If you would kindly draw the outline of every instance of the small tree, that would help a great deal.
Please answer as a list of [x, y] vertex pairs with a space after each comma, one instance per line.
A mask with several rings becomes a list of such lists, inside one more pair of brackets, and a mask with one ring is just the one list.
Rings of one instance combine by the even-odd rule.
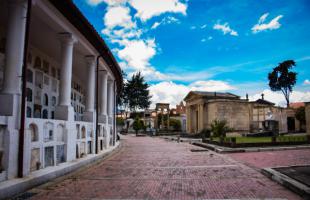
[[214, 136], [219, 137], [220, 137], [220, 142], [223, 143], [225, 136], [226, 138], [226, 133], [230, 131], [232, 131], [232, 129], [227, 125], [227, 121], [225, 120], [220, 120], [214, 119], [216, 120], [212, 121], [211, 126], [211, 131], [213, 132]]
[[150, 102], [151, 97], [148, 89], [149, 85], [145, 82], [144, 77], [142, 76], [140, 72], [137, 72], [139, 73], [133, 75], [131, 78], [126, 84], [124, 88], [124, 92], [126, 97], [123, 102], [128, 105], [129, 109], [135, 112], [139, 109], [146, 109], [150, 107], [151, 101]]
[[138, 135], [138, 131], [144, 128], [144, 124], [142, 120], [140, 118], [136, 117], [133, 124], [133, 128], [136, 132], [136, 135]]
[[290, 71], [291, 68], [296, 65], [294, 60], [286, 60], [273, 69], [273, 71], [268, 74], [269, 84], [270, 89], [273, 91], [281, 91], [286, 99], [287, 107], [289, 107], [289, 98], [295, 84], [296, 84], [297, 74], [296, 72]]

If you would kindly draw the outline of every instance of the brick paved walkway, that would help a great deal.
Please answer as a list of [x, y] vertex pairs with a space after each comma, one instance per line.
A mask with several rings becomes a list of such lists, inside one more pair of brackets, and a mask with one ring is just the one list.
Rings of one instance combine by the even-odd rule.
[[247, 165], [253, 167], [257, 168], [276, 167], [286, 166], [299, 165], [310, 165], [310, 149], [306, 149], [302, 150], [291, 150], [277, 151], [261, 152], [241, 153], [237, 153], [229, 154], [230, 157]]
[[68, 178], [56, 184], [44, 189], [39, 189], [40, 193], [34, 196], [33, 199], [146, 199], [214, 199], [239, 198], [243, 199], [258, 198], [283, 198], [291, 200], [300, 199], [298, 196], [279, 185], [273, 182], [255, 170], [231, 159], [228, 155], [220, 155], [213, 152], [192, 152], [191, 149], [200, 149], [198, 147], [182, 143], [169, 142], [162, 139], [146, 137], [125, 136], [122, 140], [123, 146], [120, 152], [94, 166], [75, 174], [73, 178]]

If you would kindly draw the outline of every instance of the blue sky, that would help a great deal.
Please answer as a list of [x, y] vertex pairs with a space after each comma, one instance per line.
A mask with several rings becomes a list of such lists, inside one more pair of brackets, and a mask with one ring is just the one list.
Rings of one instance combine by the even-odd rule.
[[271, 92], [268, 88], [267, 73], [280, 62], [289, 59], [296, 60], [297, 66], [293, 69], [298, 72], [298, 80], [294, 92], [291, 97], [292, 101], [310, 101], [310, 27], [310, 2], [306, 0], [288, 0], [284, 1], [268, 0], [255, 1], [251, 0], [226, 0], [220, 1], [208, 0], [73, 0], [76, 4], [105, 40], [122, 67], [129, 75], [137, 71], [141, 71], [149, 83], [154, 102], [168, 102], [175, 106], [190, 90], [227, 91], [243, 96], [248, 93], [251, 99], [257, 99], [263, 92], [267, 99], [280, 105], [284, 105], [284, 97], [279, 93]]

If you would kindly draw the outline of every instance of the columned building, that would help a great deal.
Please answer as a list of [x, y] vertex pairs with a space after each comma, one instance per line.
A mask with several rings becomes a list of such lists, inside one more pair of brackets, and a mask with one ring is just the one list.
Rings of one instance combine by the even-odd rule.
[[[0, 181], [17, 177], [20, 168], [24, 176], [47, 167], [54, 167], [63, 163], [76, 161], [91, 154], [99, 153], [113, 147], [116, 143], [115, 112], [115, 97], [122, 86], [122, 77], [120, 68], [108, 47], [93, 27], [70, 0], [33, 0], [31, 6], [30, 18], [27, 18], [28, 0], [5, 0], [0, 2]], [[26, 93], [22, 92], [23, 77], [26, 83]], [[24, 137], [24, 142], [21, 146], [18, 141], [22, 141], [21, 133]], [[25, 109], [25, 118], [21, 117], [22, 109]], [[25, 108], [20, 107], [24, 96]], [[23, 156], [18, 154], [20, 148], [22, 148]], [[24, 130], [20, 133], [23, 122], [24, 119]], [[19, 162], [22, 156], [22, 169]], [[25, 77], [21, 72], [26, 69]], [[22, 65], [25, 58], [27, 65]], [[96, 130], [96, 121], [98, 121], [97, 134]], [[98, 83], [98, 90], [96, 91], [96, 83]], [[29, 45], [25, 50], [25, 43]], [[97, 61], [99, 68], [97, 72]], [[26, 27], [29, 21], [29, 28]]]
[[287, 132], [287, 109], [275, 106], [274, 104], [268, 101], [264, 100], [264, 96], [262, 94], [262, 98], [255, 101], [250, 101], [247, 99], [242, 99], [238, 96], [230, 93], [216, 92], [190, 91], [187, 95], [184, 100], [186, 103], [186, 131], [192, 134], [199, 133], [205, 129], [210, 129], [211, 125], [214, 120], [225, 120], [230, 128], [233, 128], [235, 132], [243, 133], [258, 132], [263, 129], [263, 122], [266, 120], [274, 120], [279, 122], [279, 132], [282, 133]]

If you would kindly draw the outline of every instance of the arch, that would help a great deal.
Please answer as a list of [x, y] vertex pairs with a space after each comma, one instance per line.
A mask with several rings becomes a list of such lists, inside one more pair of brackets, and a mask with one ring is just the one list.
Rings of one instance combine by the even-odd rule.
[[26, 115], [27, 113], [26, 117], [27, 115], [27, 118], [31, 118], [32, 116], [32, 111], [31, 107], [27, 106]]
[[41, 59], [37, 56], [35, 59], [34, 68], [36, 68], [41, 69], [42, 63]]
[[77, 139], [80, 139], [80, 125], [78, 123], [76, 126], [77, 135]]
[[45, 108], [42, 113], [42, 118], [44, 119], [48, 119], [48, 112]]
[[32, 89], [28, 88], [26, 90], [27, 101], [30, 102], [34, 101], [33, 100], [33, 98]]
[[33, 123], [29, 125], [29, 129], [31, 134], [31, 142], [34, 142], [39, 141], [38, 128], [36, 124]]
[[49, 102], [48, 97], [48, 96], [45, 92], [44, 97], [44, 105], [47, 106], [48, 106], [49, 103], [47, 102]]
[[63, 125], [59, 124], [57, 127], [56, 132], [56, 141], [61, 142], [65, 142], [65, 136], [64, 138], [65, 133], [64, 135], [65, 131], [65, 127]]
[[35, 74], [35, 86], [40, 87], [38, 88], [43, 88], [43, 73], [39, 71], [36, 71]]
[[46, 122], [44, 125], [44, 141], [47, 142], [52, 141], [54, 137], [54, 132], [53, 128], [54, 124], [50, 122]]
[[32, 83], [33, 83], [33, 71], [29, 69], [27, 69], [27, 82]]
[[82, 138], [85, 138], [86, 136], [86, 129], [84, 125], [81, 130], [82, 134]]

